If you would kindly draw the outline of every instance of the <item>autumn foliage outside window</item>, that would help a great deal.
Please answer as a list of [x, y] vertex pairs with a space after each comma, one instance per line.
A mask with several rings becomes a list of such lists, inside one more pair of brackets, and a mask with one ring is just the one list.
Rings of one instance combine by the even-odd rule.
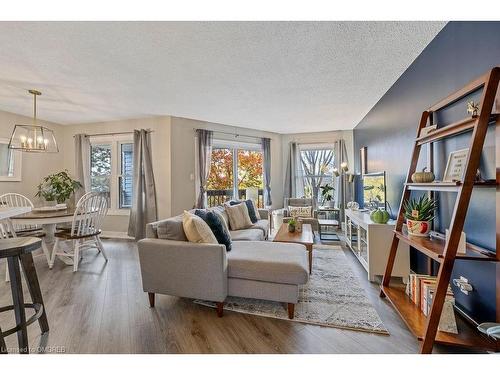
[[[212, 152], [211, 167], [207, 185], [208, 200], [209, 206], [220, 204], [230, 199], [234, 199], [235, 192], [238, 194], [238, 199], [244, 199], [247, 188], [255, 188], [259, 189], [259, 200], [258, 204], [261, 205], [263, 184], [263, 156], [261, 151], [240, 149], [220, 148], [214, 148]], [[236, 170], [237, 172], [236, 179], [232, 172]]]

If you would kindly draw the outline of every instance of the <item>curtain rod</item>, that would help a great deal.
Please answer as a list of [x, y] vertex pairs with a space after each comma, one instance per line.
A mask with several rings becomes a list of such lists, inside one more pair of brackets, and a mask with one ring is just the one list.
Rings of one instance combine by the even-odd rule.
[[[86, 134], [84, 134], [90, 137], [101, 136], [113, 135], [132, 134], [135, 132], [133, 131], [129, 131], [125, 132], [118, 132], [104, 133]], [[149, 133], [153, 133], [155, 131], [149, 129], [145, 132]], [[73, 135], [74, 138], [77, 135]]]
[[[264, 137], [260, 137], [254, 136], [246, 135], [235, 133], [220, 131], [213, 130], [212, 132], [215, 133], [230, 135], [237, 137], [243, 137], [256, 139], [260, 140]], [[194, 129], [197, 130], [210, 130], [208, 129]]]

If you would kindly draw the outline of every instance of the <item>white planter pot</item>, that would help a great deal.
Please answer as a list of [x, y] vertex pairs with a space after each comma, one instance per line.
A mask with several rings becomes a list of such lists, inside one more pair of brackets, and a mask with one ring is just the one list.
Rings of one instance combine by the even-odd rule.
[[408, 234], [412, 236], [424, 237], [428, 237], [431, 227], [431, 222], [429, 221], [419, 221], [411, 220], [407, 219], [407, 226]]

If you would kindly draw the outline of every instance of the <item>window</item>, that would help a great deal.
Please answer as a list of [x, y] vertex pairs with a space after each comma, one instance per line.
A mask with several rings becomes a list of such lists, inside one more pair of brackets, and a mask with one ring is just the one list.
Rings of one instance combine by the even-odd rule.
[[211, 160], [211, 167], [207, 187], [208, 206], [213, 206], [222, 204], [228, 200], [233, 199], [253, 199], [259, 207], [263, 207], [263, 155], [259, 144], [248, 144], [225, 141], [215, 141], [212, 151]]
[[131, 136], [104, 136], [91, 138], [90, 169], [91, 191], [107, 193], [109, 201], [110, 214], [128, 214], [132, 204], [133, 182], [133, 145]]
[[320, 187], [328, 184], [332, 187], [333, 183], [334, 153], [333, 147], [325, 147], [325, 145], [302, 145], [300, 148], [299, 158], [300, 163], [298, 177], [300, 180], [298, 185], [303, 187], [303, 196], [307, 198], [313, 198], [319, 205], [323, 204], [321, 194]]
[[20, 151], [14, 150], [8, 148], [9, 142], [11, 140], [4, 138], [0, 138], [0, 181], [21, 181], [21, 159], [22, 155]]

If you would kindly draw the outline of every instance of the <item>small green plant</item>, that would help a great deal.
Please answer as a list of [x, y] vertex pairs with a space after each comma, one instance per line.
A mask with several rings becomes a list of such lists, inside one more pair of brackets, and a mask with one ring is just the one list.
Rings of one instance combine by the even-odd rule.
[[297, 224], [297, 222], [295, 218], [291, 218], [290, 220], [289, 218], [288, 225], [292, 226], [296, 226]]
[[77, 189], [82, 187], [81, 183], [71, 178], [67, 170], [65, 170], [60, 172], [46, 176], [38, 186], [38, 191], [35, 196], [42, 197], [47, 201], [57, 201], [57, 203], [64, 203]]
[[331, 202], [333, 199], [333, 194], [335, 190], [333, 186], [330, 186], [328, 183], [323, 186], [320, 186], [322, 198], [322, 204], [325, 204], [325, 202]]
[[434, 219], [435, 215], [435, 210], [437, 209], [437, 205], [435, 200], [427, 197], [426, 195], [422, 195], [421, 197], [417, 199], [413, 198], [404, 202], [404, 217], [409, 220], [418, 221], [430, 221]]

